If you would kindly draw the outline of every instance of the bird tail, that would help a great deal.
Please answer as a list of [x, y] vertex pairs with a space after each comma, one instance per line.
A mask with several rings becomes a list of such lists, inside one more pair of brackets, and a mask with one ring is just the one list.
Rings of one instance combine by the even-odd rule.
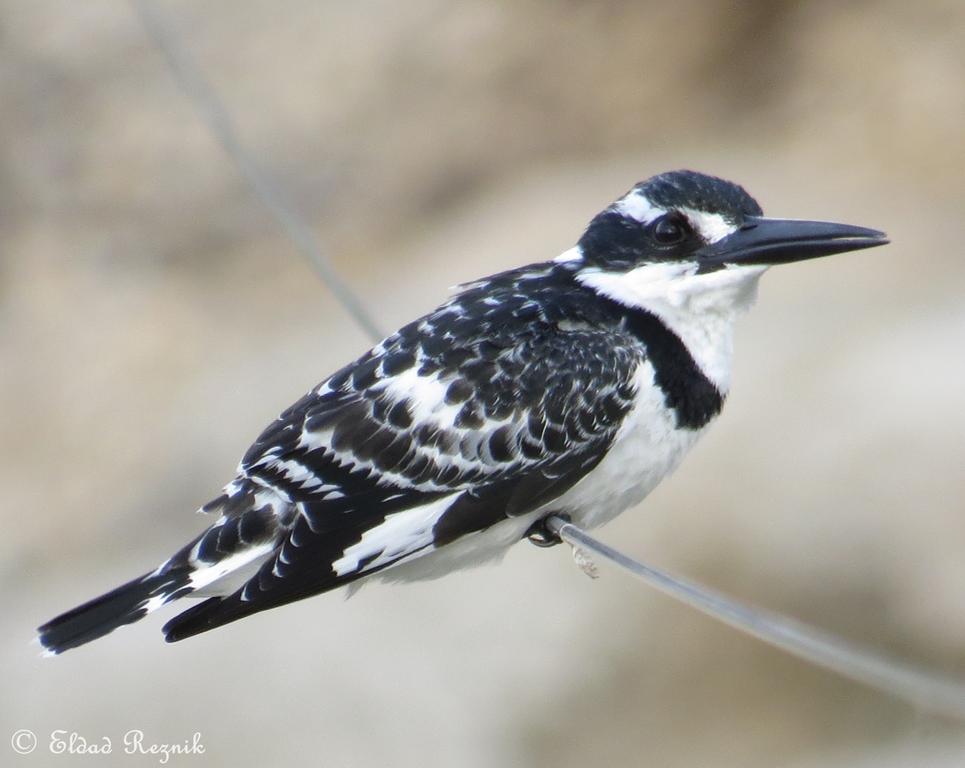
[[47, 655], [55, 655], [103, 636], [122, 626], [135, 622], [166, 603], [192, 591], [190, 584], [190, 570], [185, 567], [164, 572], [160, 569], [128, 582], [105, 594], [60, 615], [38, 628], [39, 640]]
[[271, 553], [286, 529], [293, 507], [272, 491], [255, 486], [251, 483], [241, 482], [227, 488], [225, 494], [203, 507], [202, 511], [222, 513], [214, 524], [153, 571], [118, 587], [55, 618], [38, 628], [39, 641], [48, 655], [55, 655], [103, 636], [122, 626], [133, 623], [171, 601], [192, 594], [198, 597], [230, 594], [253, 573]]

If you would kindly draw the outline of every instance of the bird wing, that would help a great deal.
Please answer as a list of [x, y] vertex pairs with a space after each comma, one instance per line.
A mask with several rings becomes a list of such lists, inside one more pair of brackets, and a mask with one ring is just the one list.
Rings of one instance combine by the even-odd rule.
[[614, 331], [588, 325], [551, 322], [537, 303], [529, 307], [522, 296], [505, 296], [486, 307], [467, 308], [465, 297], [406, 327], [308, 393], [260, 435], [240, 464], [240, 474], [289, 498], [298, 511], [289, 532], [257, 572], [235, 595], [205, 602], [168, 625], [168, 639], [178, 639], [257, 611], [306, 597], [413, 558], [502, 520], [538, 509], [574, 485], [602, 459], [618, 431], [634, 395], [633, 375], [644, 353]]

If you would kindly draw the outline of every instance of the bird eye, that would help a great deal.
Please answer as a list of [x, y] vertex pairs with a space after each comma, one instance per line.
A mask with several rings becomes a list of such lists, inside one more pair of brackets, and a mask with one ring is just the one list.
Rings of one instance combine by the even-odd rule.
[[688, 231], [686, 227], [678, 218], [669, 216], [663, 216], [655, 221], [652, 227], [652, 233], [655, 240], [662, 245], [672, 245], [680, 243], [686, 238]]

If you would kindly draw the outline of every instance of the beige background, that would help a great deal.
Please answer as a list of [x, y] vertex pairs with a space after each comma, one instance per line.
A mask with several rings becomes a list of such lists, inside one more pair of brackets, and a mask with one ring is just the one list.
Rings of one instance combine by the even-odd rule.
[[[119, 755], [124, 731], [141, 728], [150, 742], [181, 742], [199, 730], [207, 752], [180, 765], [463, 766], [959, 766], [965, 763], [963, 730], [800, 663], [690, 612], [607, 568], [595, 583], [575, 569], [566, 550], [518, 546], [501, 565], [417, 586], [368, 588], [348, 602], [328, 594], [174, 646], [160, 641], [161, 615], [56, 660], [40, 660], [29, 641], [37, 623], [151, 567], [202, 527], [191, 511], [215, 494], [254, 435], [288, 403], [367, 345], [215, 144], [126, 2], [8, 1], [0, 4], [0, 477], [4, 526], [0, 544], [0, 764], [68, 765], [45, 746], [54, 728], [115, 740], [115, 755], [82, 761], [91, 765], [156, 765], [156, 758]], [[599, 535], [628, 552], [952, 675], [965, 676], [965, 254], [965, 5], [959, 2], [441, 2], [221, 2], [158, 4], [184, 47], [217, 86], [249, 147], [308, 220], [341, 271], [391, 328], [433, 307], [454, 283], [522, 263], [551, 258], [573, 243], [592, 214], [635, 182], [658, 171], [688, 166], [738, 180], [774, 215], [838, 219], [888, 230], [893, 246], [775, 270], [763, 280], [760, 304], [740, 325], [733, 393], [718, 425], [670, 481]], [[30, 758], [10, 753], [9, 734], [30, 727], [43, 742]]]

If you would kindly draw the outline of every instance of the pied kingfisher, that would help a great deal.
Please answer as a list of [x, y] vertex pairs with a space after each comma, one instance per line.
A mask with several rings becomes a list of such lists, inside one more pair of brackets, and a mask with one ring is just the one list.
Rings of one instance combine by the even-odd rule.
[[720, 412], [729, 388], [735, 318], [753, 303], [759, 278], [772, 265], [886, 244], [882, 232], [843, 224], [765, 218], [758, 203], [739, 185], [691, 171], [675, 171], [644, 180], [593, 218], [577, 245], [557, 257], [467, 283], [437, 309], [407, 325], [322, 382], [284, 412], [254, 441], [222, 494], [201, 508], [213, 518], [209, 528], [152, 571], [39, 627], [40, 644], [55, 654], [93, 640], [184, 596], [207, 598], [167, 622], [164, 637], [174, 642], [264, 610], [374, 576], [394, 580], [435, 577], [455, 569], [497, 558], [521, 538], [548, 545], [555, 539], [540, 521], [557, 514], [585, 527], [599, 526], [640, 501], [672, 470]]

